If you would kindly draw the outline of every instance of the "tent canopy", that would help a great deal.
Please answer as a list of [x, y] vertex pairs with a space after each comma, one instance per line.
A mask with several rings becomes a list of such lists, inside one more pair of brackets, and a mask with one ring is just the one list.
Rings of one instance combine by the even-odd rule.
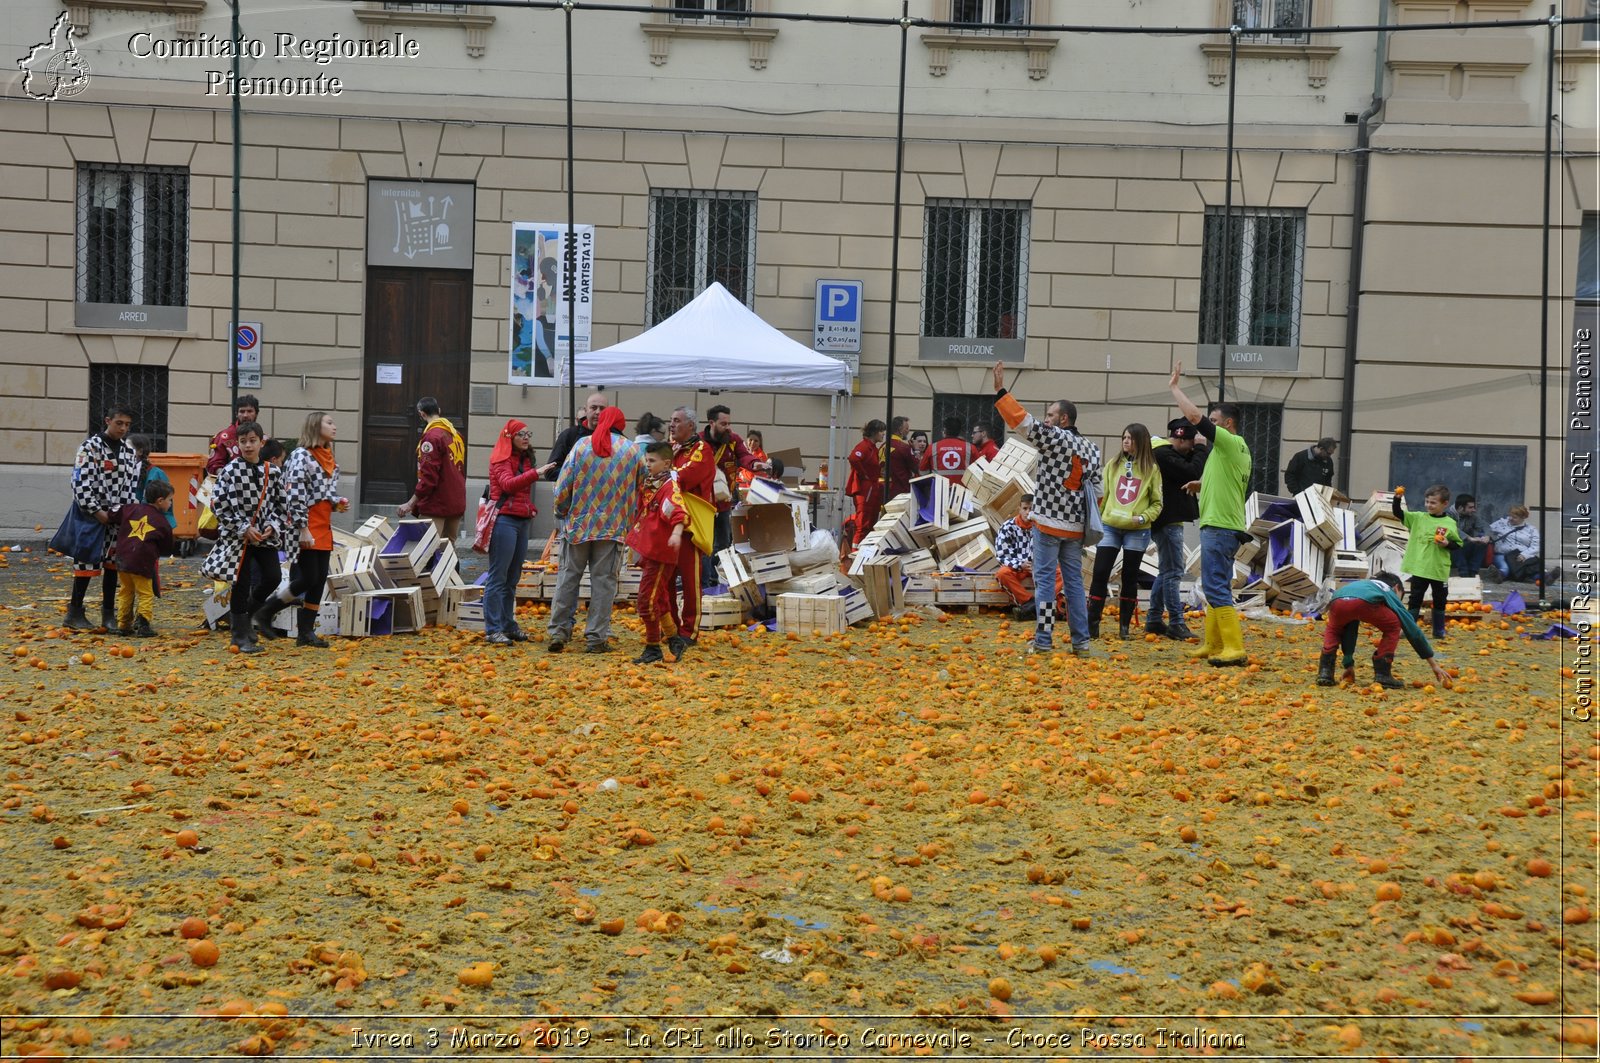
[[603, 349], [576, 354], [574, 380], [588, 386], [683, 388], [699, 390], [813, 392], [847, 392], [850, 388], [848, 367], [841, 361], [797, 343], [762, 319], [715, 281], [706, 290], [668, 319], [632, 338]]

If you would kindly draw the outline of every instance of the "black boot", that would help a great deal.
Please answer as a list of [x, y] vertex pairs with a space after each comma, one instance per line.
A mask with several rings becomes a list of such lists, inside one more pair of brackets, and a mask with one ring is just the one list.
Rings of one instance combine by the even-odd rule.
[[263, 639], [273, 640], [285, 637], [283, 633], [277, 630], [273, 625], [273, 620], [277, 613], [289, 604], [276, 597], [271, 597], [250, 615], [255, 629]]
[[631, 662], [635, 664], [650, 664], [664, 661], [665, 657], [659, 644], [652, 643], [645, 646], [643, 652]]
[[147, 619], [143, 617], [136, 617], [131, 630], [131, 636], [138, 638], [145, 638], [156, 637], [157, 633], [152, 627]]
[[686, 651], [693, 644], [679, 633], [669, 637], [667, 641], [668, 648], [676, 661], [681, 661]]
[[94, 624], [88, 620], [82, 601], [68, 606], [63, 624], [66, 628], [74, 630], [93, 630]]
[[1022, 604], [1015, 605], [1012, 611], [1012, 616], [1014, 620], [1030, 622], [1034, 620], [1037, 614], [1037, 601], [1031, 600]]
[[1137, 599], [1121, 598], [1119, 602], [1119, 638], [1125, 642], [1131, 638], [1130, 628], [1137, 609]]
[[1374, 674], [1374, 681], [1386, 689], [1402, 689], [1405, 683], [1393, 677], [1392, 672], [1393, 657], [1381, 657], [1375, 654], [1372, 659]]
[[315, 629], [319, 613], [302, 606], [298, 611], [297, 620], [297, 647], [328, 648], [330, 644], [317, 634]]
[[1320, 655], [1316, 684], [1320, 686], [1333, 686], [1335, 682], [1335, 671], [1338, 651], [1325, 652]]
[[106, 630], [108, 633], [116, 629], [117, 625], [116, 620], [116, 610], [114, 605], [102, 605], [100, 627]]
[[252, 637], [250, 617], [246, 614], [233, 614], [232, 619], [230, 636], [232, 645], [238, 648], [238, 652], [245, 654], [253, 654], [263, 652], [261, 647]]
[[1434, 640], [1443, 640], [1446, 636], [1446, 609], [1435, 607], [1431, 609], [1432, 631]]
[[1102, 597], [1089, 596], [1087, 601], [1088, 613], [1088, 631], [1090, 639], [1097, 639], [1100, 635], [1100, 625], [1106, 599]]

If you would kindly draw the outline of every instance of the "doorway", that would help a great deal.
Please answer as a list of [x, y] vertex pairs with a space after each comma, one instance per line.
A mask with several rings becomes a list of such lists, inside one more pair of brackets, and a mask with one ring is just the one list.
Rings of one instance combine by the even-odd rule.
[[1525, 502], [1527, 450], [1526, 446], [1417, 443], [1391, 443], [1389, 484], [1405, 486], [1411, 506], [1420, 508], [1424, 491], [1433, 483], [1443, 483], [1449, 488], [1453, 506], [1454, 496], [1465, 493], [1474, 495], [1478, 502], [1478, 516], [1487, 524], [1503, 516], [1512, 505]]
[[472, 271], [369, 266], [367, 274], [362, 400], [363, 422], [361, 452], [360, 501], [363, 506], [390, 507], [403, 503], [415, 489], [416, 447], [423, 424], [414, 411], [418, 398], [431, 395], [439, 400], [442, 414], [466, 437], [470, 372]]

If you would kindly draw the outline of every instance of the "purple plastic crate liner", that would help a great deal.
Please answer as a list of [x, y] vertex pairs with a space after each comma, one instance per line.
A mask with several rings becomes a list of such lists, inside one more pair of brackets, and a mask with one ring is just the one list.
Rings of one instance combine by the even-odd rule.
[[1293, 538], [1294, 530], [1293, 526], [1285, 527], [1281, 526], [1271, 530], [1268, 534], [1268, 544], [1271, 563], [1274, 568], [1282, 567], [1289, 562], [1293, 555]]
[[400, 528], [388, 541], [380, 551], [380, 555], [391, 555], [408, 553], [411, 548], [431, 530], [431, 526], [419, 522], [412, 524], [403, 524]]
[[392, 600], [387, 597], [371, 598], [372, 608], [368, 634], [375, 635], [389, 635], [393, 633], [393, 619]]

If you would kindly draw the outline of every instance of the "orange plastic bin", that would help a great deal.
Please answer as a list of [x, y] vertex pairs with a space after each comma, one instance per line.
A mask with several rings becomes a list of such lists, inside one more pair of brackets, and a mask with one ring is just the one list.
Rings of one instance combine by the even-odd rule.
[[174, 535], [177, 540], [194, 540], [198, 533], [198, 523], [202, 508], [197, 499], [203, 481], [206, 459], [202, 454], [150, 453], [149, 462], [164, 472], [173, 485], [175, 494], [172, 515], [175, 521]]

